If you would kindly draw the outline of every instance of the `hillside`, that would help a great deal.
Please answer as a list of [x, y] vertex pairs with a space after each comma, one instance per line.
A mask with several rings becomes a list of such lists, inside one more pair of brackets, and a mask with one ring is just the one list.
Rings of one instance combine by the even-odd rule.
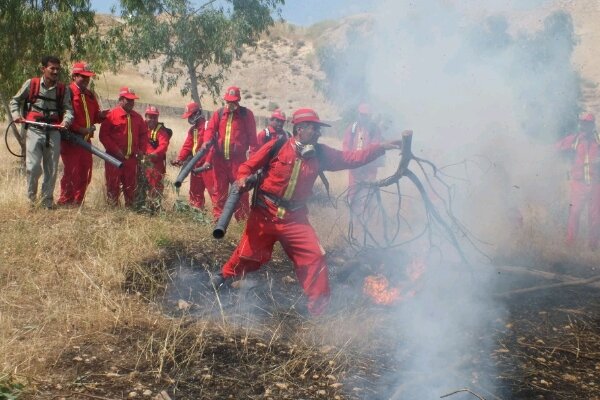
[[[288, 113], [299, 107], [315, 107], [326, 120], [339, 120], [342, 111], [338, 105], [329, 101], [316, 88], [315, 79], [323, 79], [324, 75], [319, 66], [316, 54], [318, 48], [325, 45], [344, 47], [351, 32], [371, 32], [374, 20], [372, 15], [356, 15], [337, 21], [325, 21], [309, 27], [301, 27], [279, 22], [258, 43], [256, 48], [247, 48], [240, 59], [234, 62], [224, 86], [237, 85], [242, 89], [244, 104], [254, 110], [257, 116], [266, 118], [273, 107], [278, 106]], [[544, 7], [529, 11], [512, 12], [509, 16], [512, 34], [516, 34], [520, 31], [533, 31], [540, 29], [542, 20], [553, 11], [564, 10], [572, 15], [579, 42], [573, 55], [572, 63], [584, 79], [583, 87], [585, 107], [596, 113], [600, 112], [600, 94], [597, 88], [600, 78], [600, 50], [596, 44], [600, 36], [597, 22], [600, 18], [600, 4], [594, 1], [578, 1], [554, 0]], [[112, 99], [119, 86], [128, 84], [136, 89], [141, 96], [140, 102], [182, 107], [190, 98], [182, 98], [178, 91], [174, 90], [157, 95], [151, 81], [150, 72], [152, 61], [135, 66], [128, 65], [116, 75], [104, 74], [97, 78], [97, 90], [103, 98]], [[218, 106], [209, 95], [202, 98], [205, 109], [212, 109]], [[111, 16], [103, 15], [97, 18], [102, 27], [114, 23]]]

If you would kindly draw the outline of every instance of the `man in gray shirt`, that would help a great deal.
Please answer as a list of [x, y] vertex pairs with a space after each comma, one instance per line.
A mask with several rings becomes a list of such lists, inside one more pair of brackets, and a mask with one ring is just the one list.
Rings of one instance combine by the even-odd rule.
[[[40, 205], [45, 208], [50, 209], [54, 207], [53, 196], [56, 181], [60, 150], [60, 129], [67, 129], [71, 124], [74, 118], [71, 102], [71, 95], [64, 83], [59, 82], [59, 74], [61, 67], [60, 60], [53, 56], [44, 56], [41, 61], [42, 76], [28, 79], [10, 102], [10, 110], [13, 120], [18, 123], [25, 123], [29, 121], [42, 122], [55, 125], [57, 129], [45, 129], [31, 125], [27, 125], [26, 142], [26, 165], [28, 198], [33, 206]], [[40, 200], [37, 200], [38, 182], [43, 170], [43, 176]]]

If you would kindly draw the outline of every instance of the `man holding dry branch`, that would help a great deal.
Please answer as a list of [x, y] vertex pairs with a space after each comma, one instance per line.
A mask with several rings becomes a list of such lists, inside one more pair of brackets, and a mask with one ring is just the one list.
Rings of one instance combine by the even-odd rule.
[[274, 244], [278, 240], [293, 263], [297, 278], [308, 299], [307, 307], [311, 315], [319, 315], [326, 309], [330, 293], [325, 253], [313, 228], [309, 222], [307, 203], [317, 176], [324, 170], [333, 171], [360, 167], [383, 155], [386, 150], [401, 148], [401, 140], [371, 145], [356, 151], [340, 151], [318, 143], [322, 127], [330, 126], [322, 122], [314, 109], [302, 108], [293, 113], [293, 137], [268, 142], [239, 167], [236, 184], [240, 189], [248, 189], [250, 177], [262, 168], [263, 176], [256, 187], [257, 193], [243, 234], [237, 247], [218, 275], [213, 276], [212, 283], [217, 290], [231, 278], [255, 271], [270, 260]]

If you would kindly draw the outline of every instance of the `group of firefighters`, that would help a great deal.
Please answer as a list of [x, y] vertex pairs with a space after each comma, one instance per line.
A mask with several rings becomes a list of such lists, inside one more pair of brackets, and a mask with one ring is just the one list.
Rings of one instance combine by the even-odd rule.
[[[349, 190], [350, 205], [359, 203], [357, 183], [375, 180], [379, 164], [373, 162], [388, 150], [401, 148], [401, 140], [383, 142], [378, 126], [371, 121], [369, 105], [361, 104], [357, 110], [357, 119], [345, 131], [342, 151], [318, 143], [322, 127], [328, 127], [311, 108], [300, 108], [293, 113], [291, 134], [283, 129], [287, 116], [278, 109], [271, 114], [268, 127], [257, 133], [255, 118], [251, 110], [240, 105], [241, 96], [239, 87], [231, 86], [222, 97], [226, 105], [213, 113], [208, 121], [204, 119], [200, 103], [190, 102], [182, 116], [191, 124], [183, 145], [172, 165], [180, 167], [201, 150], [206, 155], [198, 161], [190, 178], [189, 204], [196, 209], [205, 209], [205, 189], [211, 198], [214, 219], [220, 218], [231, 185], [248, 190], [249, 177], [260, 170], [263, 177], [254, 189], [253, 204], [249, 202], [248, 191], [244, 191], [235, 212], [235, 219], [248, 221], [238, 246], [218, 274], [210, 281], [217, 290], [235, 278], [256, 270], [270, 259], [274, 244], [278, 240], [294, 265], [296, 275], [308, 299], [307, 309], [316, 316], [325, 310], [330, 296], [325, 252], [309, 222], [306, 204], [316, 179], [323, 171], [350, 169]], [[26, 149], [27, 191], [30, 204], [54, 208], [53, 195], [60, 155], [64, 165], [57, 205], [82, 205], [92, 174], [92, 154], [81, 147], [61, 139], [60, 130], [68, 130], [91, 143], [96, 124], [100, 124], [99, 139], [108, 154], [122, 162], [120, 169], [109, 162], [105, 163], [106, 196], [109, 204], [117, 206], [121, 192], [126, 206], [133, 206], [141, 158], [151, 199], [159, 199], [163, 192], [167, 153], [171, 131], [159, 122], [159, 108], [148, 105], [143, 116], [134, 111], [136, 95], [132, 88], [122, 87], [119, 91], [117, 106], [109, 110], [101, 110], [98, 101], [88, 86], [94, 73], [84, 61], [72, 65], [72, 81], [68, 86], [59, 82], [60, 59], [50, 56], [42, 59], [42, 77], [27, 80], [10, 102], [11, 116], [16, 123], [41, 122], [53, 124], [57, 128], [43, 130], [31, 124], [27, 128]], [[596, 249], [600, 236], [600, 161], [599, 142], [593, 114], [584, 114], [580, 119], [581, 132], [566, 137], [559, 145], [560, 149], [573, 151], [576, 156], [571, 175], [572, 193], [567, 242], [575, 241], [581, 210], [587, 203], [590, 217], [590, 246]], [[41, 194], [38, 199], [38, 182], [43, 173]]]

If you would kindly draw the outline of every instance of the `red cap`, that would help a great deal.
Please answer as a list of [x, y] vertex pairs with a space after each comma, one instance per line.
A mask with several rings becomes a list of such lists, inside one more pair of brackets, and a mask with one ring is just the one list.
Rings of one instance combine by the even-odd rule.
[[159, 111], [157, 107], [155, 106], [151, 106], [151, 105], [146, 108], [145, 113], [147, 115], [159, 115]]
[[595, 122], [595, 116], [591, 113], [587, 112], [589, 113], [583, 113], [579, 116], [579, 120], [582, 121], [591, 122]]
[[138, 95], [137, 97], [134, 90], [128, 87], [121, 87], [119, 90], [119, 98], [123, 97], [134, 100], [135, 99], [139, 99]]
[[292, 124], [297, 124], [303, 122], [311, 122], [316, 123], [322, 126], [326, 126], [328, 127], [332, 125], [321, 122], [318, 115], [314, 110], [307, 108], [302, 108], [297, 110], [293, 113], [292, 120]]
[[223, 97], [225, 101], [234, 102], [239, 102], [241, 98], [240, 91], [239, 87], [233, 86], [229, 86], [231, 87], [228, 87], [224, 96], [225, 97]]
[[72, 75], [80, 75], [89, 77], [94, 76], [95, 76], [95, 73], [91, 70], [91, 66], [88, 64], [84, 62], [77, 62], [73, 64], [72, 69]]
[[276, 109], [271, 115], [270, 119], [277, 119], [285, 122], [286, 120], [286, 116], [284, 112], [279, 109]]
[[371, 114], [371, 110], [369, 105], [365, 103], [361, 103], [358, 107], [358, 113], [361, 114], [367, 114], [367, 115]]
[[201, 105], [193, 101], [186, 105], [184, 112], [181, 117], [182, 118], [188, 118], [192, 115], [199, 110], [201, 110]]

